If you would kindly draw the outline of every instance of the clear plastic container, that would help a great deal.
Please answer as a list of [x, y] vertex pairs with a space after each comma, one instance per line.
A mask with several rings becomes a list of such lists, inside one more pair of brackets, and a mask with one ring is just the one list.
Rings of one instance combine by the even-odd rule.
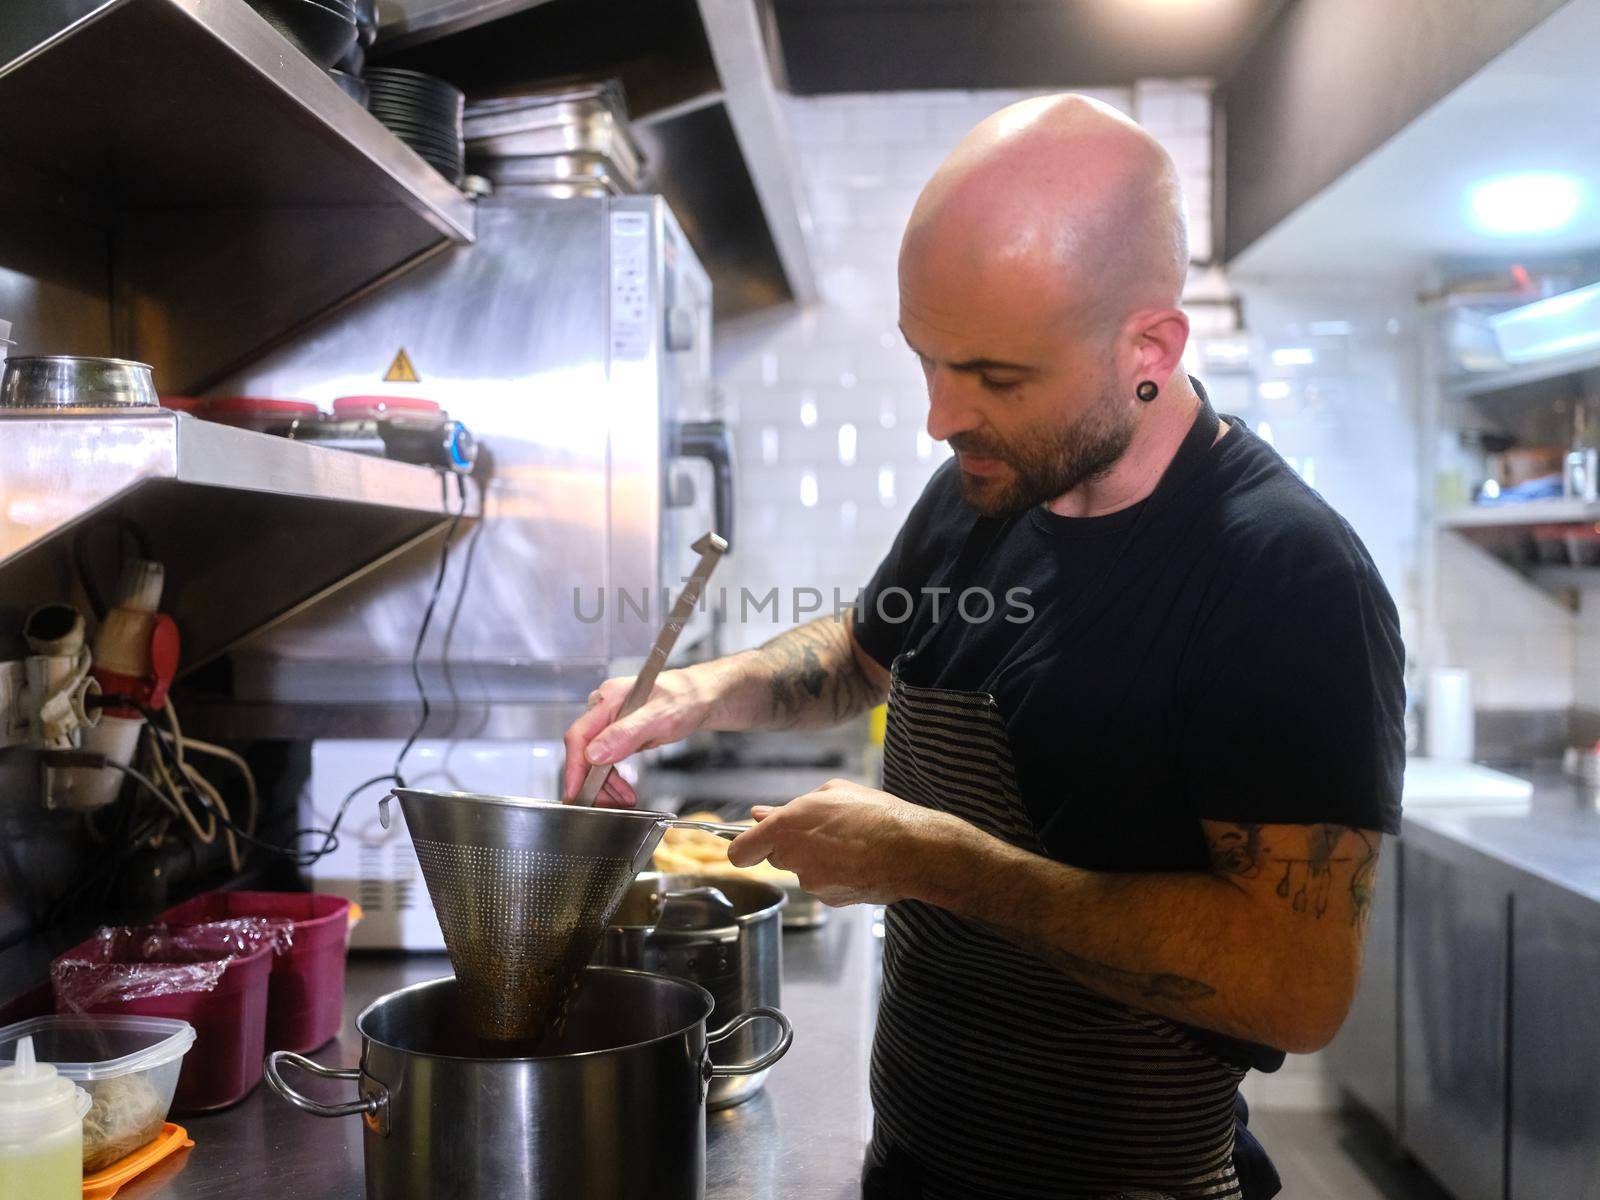
[[25, 1035], [13, 1046], [14, 1064], [0, 1068], [0, 1196], [8, 1200], [78, 1200], [81, 1193], [82, 1119], [90, 1105], [89, 1097], [48, 1063], [36, 1061], [31, 1039]]
[[244, 919], [180, 927], [156, 926], [102, 928], [95, 936], [54, 960], [50, 977], [58, 1011], [80, 1014], [155, 1017], [185, 1021], [195, 1028], [198, 1052], [184, 1060], [173, 1099], [174, 1112], [195, 1113], [226, 1107], [243, 1099], [262, 1079], [269, 980], [275, 947], [290, 933], [290, 922]]
[[132, 1016], [57, 1015], [40, 1017], [0, 1029], [0, 1061], [9, 1062], [17, 1038], [31, 1037], [37, 1060], [52, 1064], [62, 1077], [80, 1086], [88, 1094], [90, 1107], [83, 1126], [82, 1174], [92, 1174], [133, 1153], [160, 1134], [173, 1098], [183, 1058], [195, 1039], [195, 1029], [183, 1020]]

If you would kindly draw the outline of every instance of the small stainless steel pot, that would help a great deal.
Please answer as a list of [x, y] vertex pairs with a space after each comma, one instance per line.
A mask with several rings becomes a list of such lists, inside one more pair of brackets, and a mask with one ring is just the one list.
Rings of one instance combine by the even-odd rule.
[[8, 358], [0, 385], [0, 409], [160, 408], [150, 365], [117, 358], [65, 356], [24, 356]]
[[[715, 1027], [748, 1010], [781, 1004], [782, 916], [788, 899], [781, 888], [763, 881], [729, 876], [645, 873], [635, 879], [597, 950], [594, 961], [605, 965], [646, 970], [686, 979], [709, 990], [716, 1004], [709, 1020]], [[779, 1038], [778, 1032], [765, 1025], [749, 1025], [716, 1046], [711, 1053], [715, 1063], [736, 1063], [764, 1056]], [[711, 1110], [728, 1107], [754, 1096], [764, 1084], [766, 1071], [713, 1078], [706, 1103]]]
[[[706, 1085], [720, 1077], [763, 1071], [787, 1051], [793, 1031], [781, 1011], [754, 1008], [708, 1035], [705, 1024], [714, 1004], [709, 992], [686, 981], [634, 971], [590, 967], [571, 1001], [562, 1028], [524, 1057], [516, 1044], [477, 1041], [468, 1031], [453, 976], [415, 985], [374, 1000], [355, 1022], [364, 1044], [359, 1068], [333, 1070], [284, 1050], [267, 1056], [264, 1073], [271, 1089], [297, 1107], [319, 1116], [363, 1115], [367, 1200], [499, 1200], [511, 1196], [583, 1197], [587, 1200], [701, 1200], [704, 1190]], [[776, 1023], [783, 1033], [771, 1051], [750, 1062], [713, 1065], [708, 1050], [760, 1017]], [[313, 1101], [284, 1082], [283, 1068], [291, 1065], [324, 1078], [356, 1080], [359, 1098], [335, 1105]]]

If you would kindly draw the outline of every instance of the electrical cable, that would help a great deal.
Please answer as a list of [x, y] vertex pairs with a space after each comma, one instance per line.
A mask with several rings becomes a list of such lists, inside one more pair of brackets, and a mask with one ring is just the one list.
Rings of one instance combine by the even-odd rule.
[[[152, 750], [152, 773], [156, 781], [170, 801], [172, 808], [191, 831], [200, 845], [209, 845], [214, 841], [217, 833], [217, 823], [215, 811], [207, 813], [209, 824], [203, 829], [185, 799], [181, 786], [161, 754]], [[147, 738], [152, 742], [156, 736], [152, 726], [146, 730]]]
[[[402, 771], [403, 762], [428, 724], [431, 716], [431, 705], [420, 670], [420, 658], [447, 572], [450, 551], [467, 505], [466, 476], [454, 475], [459, 501], [452, 514], [441, 545], [438, 565], [430, 595], [414, 642], [410, 659], [411, 672], [421, 707], [421, 715], [398, 753], [391, 771], [362, 781], [343, 797], [328, 829], [324, 833], [323, 844], [298, 863], [307, 867], [338, 848], [337, 832], [348, 809], [357, 797], [378, 784], [392, 783], [399, 787], [406, 787]], [[441, 475], [441, 503], [448, 508], [447, 476]], [[463, 572], [462, 591], [466, 583], [466, 569], [470, 569], [470, 547], [469, 558]]]
[[245, 786], [248, 805], [245, 827], [254, 834], [259, 812], [259, 796], [253, 771], [243, 757], [231, 749], [194, 738], [182, 733], [173, 704], [169, 699], [163, 710], [167, 716], [170, 728], [168, 732], [156, 731], [164, 738], [177, 740], [180, 760], [186, 753], [191, 751], [222, 759], [234, 766], [240, 775]]
[[[211, 831], [214, 837], [216, 826], [215, 817], [219, 815], [226, 823], [224, 829], [230, 864], [235, 875], [242, 870], [243, 862], [233, 830], [229, 806], [216, 785], [186, 759], [185, 751], [196, 746], [184, 736], [174, 707], [169, 700], [163, 710], [170, 732], [163, 733], [151, 715], [147, 728], [152, 739], [169, 740], [177, 771], [176, 776], [162, 769], [163, 782], [173, 789], [174, 798], [182, 802], [182, 789], [185, 784], [207, 802], [213, 817]], [[241, 772], [245, 782], [250, 815], [245, 821], [245, 828], [250, 835], [255, 833], [256, 792], [253, 774], [244, 760], [232, 752], [206, 743], [210, 750], [230, 760]], [[162, 760], [158, 754], [155, 761], [160, 764]]]
[[[458, 501], [445, 531], [431, 592], [411, 653], [411, 670], [421, 707], [419, 720], [401, 747], [391, 771], [364, 780], [344, 795], [327, 829], [312, 827], [295, 829], [287, 846], [266, 841], [233, 821], [215, 788], [207, 782], [194, 788], [196, 797], [211, 817], [230, 835], [262, 850], [289, 858], [298, 866], [306, 868], [338, 848], [338, 829], [353, 801], [370, 788], [387, 782], [404, 788], [403, 763], [431, 719], [431, 705], [420, 670], [420, 657], [446, 577], [451, 547], [467, 506], [467, 491], [464, 476], [455, 475]], [[106, 696], [98, 698], [101, 707], [115, 705], [136, 707], [151, 725], [151, 744], [167, 776], [177, 779], [204, 778], [182, 762], [180, 747], [197, 745], [184, 739], [173, 718], [168, 721], [175, 733], [166, 736], [156, 727], [161, 715], [129, 697]], [[162, 796], [179, 821], [192, 816], [185, 805], [173, 801], [145, 776], [146, 784]], [[448, 477], [441, 474], [442, 501], [448, 510]], [[303, 839], [321, 837], [320, 844], [305, 850], [298, 846]], [[124, 769], [122, 764], [76, 751], [79, 757], [102, 759], [103, 764]], [[77, 763], [72, 765], [102, 765], [94, 763]]]
[[[465, 476], [454, 475], [458, 494], [458, 503], [445, 532], [433, 585], [410, 657], [410, 668], [421, 706], [421, 716], [397, 755], [392, 773], [397, 786], [405, 787], [401, 770], [404, 760], [426, 727], [431, 717], [431, 705], [420, 670], [420, 655], [441, 593], [447, 570], [450, 550], [467, 504]], [[441, 504], [448, 510], [448, 477], [441, 476]]]

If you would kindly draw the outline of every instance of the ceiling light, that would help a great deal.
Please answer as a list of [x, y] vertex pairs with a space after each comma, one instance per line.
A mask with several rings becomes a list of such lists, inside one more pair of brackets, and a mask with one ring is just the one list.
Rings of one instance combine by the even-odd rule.
[[1273, 350], [1270, 355], [1272, 364], [1278, 367], [1301, 366], [1312, 365], [1315, 361], [1315, 354], [1310, 348], [1302, 347], [1287, 347]]
[[1276, 380], [1269, 380], [1261, 383], [1258, 387], [1258, 392], [1261, 398], [1268, 400], [1278, 400], [1288, 398], [1291, 393], [1290, 385], [1286, 381]]
[[1552, 170], [1499, 175], [1473, 185], [1465, 192], [1465, 216], [1469, 224], [1479, 232], [1492, 236], [1502, 236], [1555, 233], [1570, 226], [1576, 218], [1584, 200], [1583, 184], [1572, 175]]

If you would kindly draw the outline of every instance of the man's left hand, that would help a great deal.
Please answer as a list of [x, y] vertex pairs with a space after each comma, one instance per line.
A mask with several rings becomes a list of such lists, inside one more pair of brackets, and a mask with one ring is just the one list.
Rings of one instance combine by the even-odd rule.
[[833, 907], [865, 902], [880, 904], [927, 896], [968, 827], [954, 817], [909, 803], [890, 794], [837, 778], [779, 807], [755, 807], [756, 826], [730, 843], [729, 858], [737, 866], [750, 866], [764, 859], [797, 875], [801, 888]]

